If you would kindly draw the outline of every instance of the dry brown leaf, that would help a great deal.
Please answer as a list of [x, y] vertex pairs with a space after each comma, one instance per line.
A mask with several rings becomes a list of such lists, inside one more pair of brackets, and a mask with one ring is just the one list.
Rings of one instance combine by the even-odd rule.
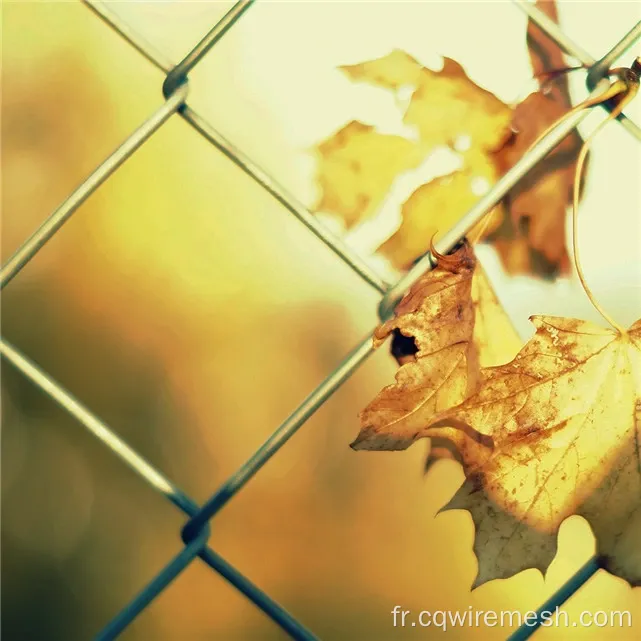
[[[531, 251], [540, 255], [548, 264], [546, 269], [540, 268], [546, 274], [553, 273], [557, 270], [567, 271], [570, 265], [566, 245], [565, 224], [567, 206], [571, 199], [577, 158], [582, 142], [578, 134], [574, 133], [566, 138], [557, 148], [525, 176], [507, 196], [506, 205], [509, 210], [514, 251], [519, 252], [518, 238], [526, 237]], [[528, 149], [544, 131], [567, 111], [566, 107], [559, 101], [538, 92], [532, 94], [516, 107], [512, 125], [516, 133], [496, 154], [495, 159], [498, 170], [502, 175], [521, 159]], [[513, 265], [513, 260], [507, 257], [506, 267]], [[511, 242], [507, 247], [508, 252], [512, 249]]]
[[466, 509], [472, 514], [476, 531], [474, 546], [479, 565], [475, 586], [496, 578], [505, 578], [531, 566], [545, 571], [556, 553], [558, 528], [565, 518], [576, 513], [589, 521], [597, 540], [597, 551], [606, 569], [636, 586], [641, 585], [641, 364], [641, 320], [633, 325], [626, 336], [581, 320], [541, 316], [531, 317], [537, 332], [510, 364], [481, 370], [482, 382], [477, 392], [460, 405], [438, 416], [427, 435], [444, 439], [455, 447], [464, 465], [467, 480], [444, 509]]
[[[471, 294], [474, 307], [474, 328], [473, 339], [478, 357], [480, 367], [487, 367], [510, 361], [518, 352], [522, 346], [522, 341], [498, 299], [490, 282], [482, 266], [477, 263], [472, 281], [472, 289]], [[429, 470], [433, 463], [444, 458], [452, 459], [460, 461], [460, 456], [454, 443], [450, 440], [434, 435], [429, 439], [430, 446], [425, 465], [425, 472]]]
[[453, 255], [439, 259], [439, 265], [415, 284], [396, 308], [396, 316], [379, 327], [375, 333], [375, 345], [379, 346], [388, 336], [393, 335], [392, 351], [401, 365], [394, 384], [383, 389], [361, 414], [361, 431], [352, 445], [353, 449], [398, 450], [407, 448], [417, 439], [422, 437], [436, 414], [461, 402], [473, 391], [478, 381], [479, 361], [496, 363], [495, 357], [511, 358], [521, 346], [521, 342], [496, 297], [470, 246], [466, 243]]
[[[557, 42], [553, 39], [532, 20], [528, 20], [526, 40], [534, 77], [540, 77], [552, 71], [563, 69], [566, 65], [563, 53]], [[567, 107], [571, 104], [567, 75], [558, 75], [547, 87], [550, 93]], [[556, 23], [558, 23], [558, 13], [555, 0], [537, 0], [534, 5]]]
[[534, 265], [535, 261], [530, 250], [527, 238], [524, 234], [515, 235], [515, 231], [511, 221], [504, 219], [492, 243], [507, 273], [511, 274], [535, 272], [536, 273], [550, 273], [551, 269], [547, 261], [538, 269]]
[[[576, 129], [549, 155], [534, 168], [508, 195], [505, 202], [510, 214], [496, 236], [497, 249], [509, 273], [533, 273], [546, 276], [569, 272], [570, 264], [566, 247], [565, 223], [567, 207], [571, 200], [577, 157], [583, 142]], [[517, 106], [513, 114], [512, 128], [517, 132], [496, 155], [497, 169], [502, 174], [511, 168], [524, 154], [533, 142], [571, 107], [567, 76], [562, 74], [546, 83], [544, 74], [564, 68], [566, 64], [561, 50], [555, 42], [530, 19], [527, 30], [527, 42], [534, 75], [543, 77], [544, 91], [533, 93]], [[552, 0], [539, 1], [535, 4], [552, 20], [558, 21], [556, 3]]]
[[415, 284], [397, 307], [395, 317], [384, 323], [374, 333], [374, 343], [377, 347], [392, 333], [413, 339], [416, 351], [413, 358], [398, 369], [395, 383], [383, 389], [370, 405], [361, 413], [362, 430], [352, 445], [354, 449], [398, 450], [407, 448], [418, 437], [437, 413], [461, 402], [475, 386], [479, 368], [472, 339], [474, 326], [474, 308], [471, 296], [472, 278], [476, 261], [469, 245], [465, 245], [453, 255], [449, 257]]
[[320, 158], [317, 178], [321, 192], [321, 197], [314, 209], [318, 211], [326, 211], [340, 215], [348, 228], [352, 225], [374, 213], [389, 190], [394, 179], [398, 174], [417, 165], [421, 159], [418, 147], [414, 142], [399, 136], [382, 134], [376, 131], [374, 127], [353, 120], [318, 146]]

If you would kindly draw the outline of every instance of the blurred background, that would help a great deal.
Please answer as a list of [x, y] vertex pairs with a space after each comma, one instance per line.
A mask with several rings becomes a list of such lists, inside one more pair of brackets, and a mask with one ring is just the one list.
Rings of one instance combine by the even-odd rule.
[[[140, 453], [200, 503], [241, 464], [376, 323], [377, 295], [279, 204], [175, 115], [79, 209], [69, 222], [6, 289], [3, 296], [3, 335], [77, 396]], [[434, 516], [463, 480], [457, 464], [442, 460], [423, 478], [424, 443], [400, 453], [354, 453], [348, 446], [358, 432], [357, 414], [394, 375], [395, 361], [382, 349], [349, 380], [213, 522], [212, 546], [323, 639], [505, 639], [508, 630], [497, 628], [392, 628], [391, 609], [397, 604], [406, 609], [534, 609], [592, 554], [594, 542], [581, 518], [570, 518], [560, 532], [560, 551], [545, 580], [534, 570], [469, 591], [475, 573], [471, 519], [463, 512]], [[435, 69], [445, 54], [461, 62], [473, 80], [510, 103], [534, 90], [525, 42], [526, 17], [509, 2], [299, 2], [261, 2], [251, 9], [191, 74], [191, 105], [308, 206], [316, 200], [314, 145], [354, 118], [392, 130], [399, 117], [391, 98], [375, 88], [352, 84], [335, 68], [403, 49]], [[89, 639], [180, 549], [181, 514], [146, 485], [44, 394], [2, 363], [2, 637], [11, 641]], [[3, 263], [64, 198], [162, 102], [160, 73], [84, 6], [75, 2], [4, 2], [3, 7], [2, 142]], [[639, 263], [641, 146], [619, 126], [612, 125], [595, 142], [579, 237], [588, 280], [608, 311], [627, 324], [641, 315], [641, 268]], [[284, 640], [284, 634], [246, 599], [200, 562], [194, 562], [121, 636], [129, 641]], [[178, 61], [232, 5], [226, 2], [117, 2], [109, 6], [174, 61]], [[527, 338], [531, 313], [554, 313], [600, 320], [573, 278], [550, 283], [504, 274], [491, 248], [480, 248], [481, 258], [519, 331]], [[560, 2], [561, 25], [593, 56], [603, 55], [641, 16], [638, 2]], [[641, 636], [641, 591], [599, 572], [567, 606], [568, 611], [630, 609], [634, 628], [573, 628], [571, 639], [631, 639]], [[365, 226], [345, 238], [385, 273], [385, 264], [366, 253], [377, 231]], [[536, 633], [539, 639], [570, 639], [568, 630], [547, 628]], [[576, 101], [586, 96], [581, 72], [571, 78]], [[587, 134], [603, 116], [594, 113], [581, 129]], [[639, 100], [627, 112], [641, 123]]]

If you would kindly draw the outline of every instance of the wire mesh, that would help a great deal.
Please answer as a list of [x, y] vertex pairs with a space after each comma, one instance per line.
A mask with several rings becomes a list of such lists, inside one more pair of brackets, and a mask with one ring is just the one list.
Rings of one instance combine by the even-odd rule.
[[[197, 556], [250, 600], [294, 639], [305, 641], [316, 639], [298, 620], [208, 546], [211, 520], [285, 444], [344, 382], [354, 373], [373, 351], [371, 333], [350, 352], [325, 379], [272, 434], [258, 450], [200, 506], [129, 446], [104, 422], [4, 338], [0, 339], [0, 354], [29, 380], [69, 413], [145, 481], [187, 515], [188, 519], [182, 530], [183, 548], [95, 637], [102, 641], [116, 638]], [[429, 251], [396, 283], [388, 284], [360, 257], [329, 231], [294, 197], [186, 103], [188, 92], [188, 74], [253, 4], [255, 0], [239, 0], [191, 51], [176, 66], [103, 4], [92, 0], [83, 0], [87, 7], [166, 75], [163, 85], [164, 103], [85, 179], [21, 246], [0, 270], [0, 288], [4, 288], [59, 230], [81, 204], [176, 113], [276, 199], [368, 284], [380, 293], [379, 316], [386, 318], [407, 289], [436, 264]], [[540, 161], [569, 135], [588, 114], [586, 109], [562, 121], [502, 177], [436, 245], [438, 253], [446, 253]], [[608, 83], [606, 75], [612, 63], [641, 36], [641, 23], [637, 24], [604, 56], [598, 61], [569, 38], [559, 27], [534, 5], [522, 0], [512, 1], [565, 51], [589, 68], [587, 86], [593, 92]], [[600, 567], [596, 556], [576, 573], [539, 609], [539, 613], [560, 606], [585, 584]], [[521, 626], [509, 637], [510, 641], [523, 641], [534, 633], [542, 620], [540, 615], [536, 622]], [[641, 129], [622, 113], [618, 119], [625, 129], [641, 141]]]

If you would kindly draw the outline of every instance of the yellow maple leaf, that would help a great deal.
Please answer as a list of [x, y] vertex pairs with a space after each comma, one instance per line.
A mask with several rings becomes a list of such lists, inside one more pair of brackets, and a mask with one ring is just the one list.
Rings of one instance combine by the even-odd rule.
[[[571, 199], [575, 176], [577, 158], [583, 141], [575, 130], [513, 188], [505, 199], [505, 205], [509, 212], [509, 219], [499, 235], [499, 240], [510, 239], [508, 243], [496, 243], [508, 271], [513, 266], [526, 273], [533, 270], [546, 274], [568, 271], [570, 264], [567, 252], [565, 230], [567, 206]], [[523, 100], [514, 110], [512, 126], [517, 133], [493, 154], [499, 176], [506, 172], [519, 161], [540, 135], [568, 111], [568, 107], [556, 95], [556, 100], [541, 93], [536, 91]], [[524, 261], [520, 239], [526, 240], [525, 245], [527, 253]]]
[[487, 367], [508, 362], [515, 356], [524, 343], [516, 331], [512, 322], [497, 297], [493, 287], [481, 265], [477, 264], [472, 282], [472, 289], [471, 294], [474, 307], [474, 327], [473, 340], [478, 353], [479, 365], [483, 367]]
[[340, 215], [348, 227], [373, 214], [389, 190], [393, 181], [398, 174], [417, 165], [422, 158], [417, 145], [412, 141], [399, 136], [383, 134], [376, 131], [375, 127], [353, 120], [317, 147], [319, 155], [318, 181], [322, 196], [314, 207], [315, 211], [326, 211]]
[[[380, 246], [379, 251], [399, 267], [408, 268], [416, 258], [426, 251], [426, 239], [431, 239], [440, 232], [450, 229], [479, 200], [484, 188], [488, 188], [499, 176], [495, 165], [481, 152], [472, 150], [464, 155], [465, 163], [463, 169], [434, 179], [420, 186], [402, 206], [401, 212], [402, 220], [400, 227], [391, 237]], [[469, 231], [469, 236], [474, 239], [491, 233], [499, 227], [504, 215], [503, 205], [499, 205], [490, 211], [484, 219]]]
[[467, 479], [445, 509], [467, 509], [472, 515], [476, 531], [474, 546], [479, 565], [475, 586], [495, 578], [505, 578], [531, 566], [545, 571], [555, 555], [558, 529], [564, 519], [573, 514], [582, 515], [592, 526], [603, 567], [635, 586], [641, 585], [641, 373], [641, 319], [624, 334], [577, 319], [537, 316], [531, 318], [538, 331], [511, 363], [481, 370], [482, 382], [477, 392], [458, 406], [435, 417], [433, 425], [425, 434], [449, 441], [457, 451], [465, 470]]
[[[565, 75], [557, 73], [565, 64], [556, 44], [529, 19], [527, 35], [528, 49], [534, 72], [541, 75], [541, 90], [530, 95], [513, 109], [470, 79], [461, 65], [451, 58], [443, 57], [443, 69], [434, 72], [406, 53], [397, 49], [380, 58], [339, 68], [351, 79], [385, 89], [406, 100], [402, 92], [411, 91], [411, 96], [403, 114], [403, 123], [416, 129], [418, 141], [414, 148], [424, 159], [437, 148], [448, 147], [462, 155], [461, 170], [420, 185], [401, 208], [401, 226], [379, 249], [397, 267], [406, 269], [427, 250], [434, 232], [443, 233], [461, 219], [483, 194], [473, 187], [481, 179], [489, 187], [520, 160], [537, 138], [568, 111], [571, 105]], [[566, 248], [565, 227], [566, 209], [570, 201], [576, 161], [582, 141], [578, 133], [574, 132], [551, 154], [528, 173], [473, 231], [473, 237], [493, 242], [508, 272], [533, 273], [546, 276], [567, 272], [570, 265]], [[321, 190], [332, 193], [324, 200], [326, 212], [335, 213], [345, 219], [347, 226], [374, 214], [392, 183], [391, 164], [398, 163], [399, 143], [391, 140], [388, 150], [383, 139], [377, 140], [376, 151], [393, 159], [376, 179], [372, 165], [367, 182], [346, 172], [340, 176], [341, 184], [334, 184], [322, 165], [318, 171]], [[556, 21], [556, 8], [553, 2], [536, 2], [548, 16]], [[400, 171], [417, 166], [413, 157]], [[357, 197], [363, 205], [358, 207], [346, 205]]]
[[408, 54], [399, 50], [394, 50], [389, 54], [377, 59], [339, 68], [354, 80], [393, 90], [408, 86], [414, 89], [409, 105], [404, 116], [404, 123], [417, 126], [423, 144], [428, 148], [452, 144], [461, 136], [469, 136], [471, 145], [479, 149], [491, 150], [496, 148], [509, 136], [512, 110], [494, 95], [473, 82], [459, 63], [448, 57], [443, 57], [443, 68], [437, 72], [426, 68]]
[[[396, 177], [402, 172], [415, 167], [438, 147], [465, 148], [461, 154], [463, 165], [461, 170], [421, 185], [402, 207], [402, 223], [399, 229], [380, 249], [398, 267], [405, 268], [426, 251], [435, 232], [444, 232], [462, 217], [481, 195], [477, 188], [479, 180], [488, 188], [499, 176], [491, 153], [509, 138], [512, 110], [492, 94], [474, 83], [459, 64], [450, 58], [444, 58], [443, 70], [433, 71], [424, 67], [406, 53], [395, 50], [382, 58], [340, 68], [354, 81], [364, 82], [393, 91], [410, 86], [412, 95], [404, 116], [405, 124], [413, 126], [418, 133], [418, 141], [379, 133], [373, 127], [354, 121], [320, 144], [317, 149], [320, 159], [317, 173], [321, 196], [315, 210], [338, 214], [348, 227], [375, 214]], [[492, 211], [478, 232], [488, 235], [497, 228], [504, 215], [500, 205]]]
[[476, 149], [488, 151], [495, 149], [509, 136], [512, 110], [493, 94], [477, 85], [469, 78], [460, 64], [451, 58], [445, 57], [442, 70], [435, 71], [422, 67], [416, 90], [413, 95], [404, 118], [407, 124], [416, 125], [419, 130], [421, 140], [426, 144], [432, 146], [452, 144], [461, 136], [469, 136], [469, 144]]
[[413, 57], [401, 50], [395, 49], [385, 56], [381, 58], [352, 65], [343, 65], [338, 68], [353, 80], [366, 82], [389, 89], [397, 90], [403, 87], [416, 87], [419, 81], [422, 67]]

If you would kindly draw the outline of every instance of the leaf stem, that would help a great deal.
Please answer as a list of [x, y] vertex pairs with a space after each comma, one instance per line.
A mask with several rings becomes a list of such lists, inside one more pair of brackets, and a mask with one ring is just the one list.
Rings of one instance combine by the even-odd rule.
[[586, 69], [584, 64], [580, 64], [580, 65], [554, 69], [542, 72], [533, 77], [539, 81], [539, 91], [545, 94], [548, 90], [554, 81], [574, 71]]
[[606, 119], [599, 124], [595, 129], [585, 140], [580, 150], [577, 160], [573, 189], [572, 212], [572, 235], [573, 255], [575, 266], [580, 283], [593, 306], [601, 315], [620, 335], [625, 336], [628, 332], [606, 312], [597, 300], [588, 285], [580, 262], [578, 240], [578, 211], [582, 173], [589, 148], [598, 133], [611, 121], [617, 118], [624, 108], [635, 96], [639, 89], [639, 78], [634, 74], [625, 72], [630, 70], [618, 70], [613, 70], [619, 77], [604, 93], [576, 106], [572, 111], [593, 106], [616, 96], [620, 96], [619, 102], [612, 110]]

